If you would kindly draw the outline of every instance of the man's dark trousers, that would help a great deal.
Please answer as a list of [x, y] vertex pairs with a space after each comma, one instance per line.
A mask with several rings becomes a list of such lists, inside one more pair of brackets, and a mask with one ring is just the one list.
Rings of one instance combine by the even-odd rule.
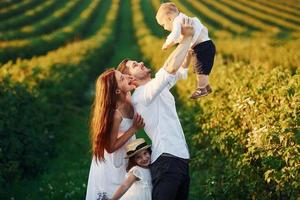
[[188, 198], [190, 180], [189, 173], [189, 169], [188, 160], [180, 158], [173, 156], [167, 156], [161, 155], [155, 162], [150, 165], [150, 168], [152, 179], [153, 188], [152, 193], [152, 200], [187, 200]]

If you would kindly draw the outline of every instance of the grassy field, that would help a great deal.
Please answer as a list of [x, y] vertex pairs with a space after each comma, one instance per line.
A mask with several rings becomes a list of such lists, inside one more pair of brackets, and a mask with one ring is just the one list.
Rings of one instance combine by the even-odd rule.
[[[0, 184], [0, 199], [84, 199], [91, 157], [89, 135], [89, 117], [95, 79], [106, 68], [115, 67], [124, 57], [143, 61], [155, 71], [159, 69], [171, 51], [164, 52], [160, 50], [167, 33], [155, 22], [155, 13], [162, 1], [158, 0], [76, 0], [72, 1], [2, 0], [0, 4]], [[188, 80], [179, 82], [172, 91], [175, 95], [177, 109], [188, 143], [191, 154], [191, 181], [190, 200], [206, 199], [300, 199], [300, 52], [300, 3], [295, 0], [235, 0], [173, 0], [180, 10], [190, 16], [196, 16], [209, 28], [210, 36], [217, 46], [217, 53], [210, 80], [214, 93], [198, 101], [192, 101], [188, 98], [195, 86], [196, 81], [191, 68]], [[147, 137], [142, 130], [137, 137]]]

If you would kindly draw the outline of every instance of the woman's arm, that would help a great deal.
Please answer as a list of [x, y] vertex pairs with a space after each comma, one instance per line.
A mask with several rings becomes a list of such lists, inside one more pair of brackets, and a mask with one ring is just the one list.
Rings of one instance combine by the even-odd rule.
[[144, 127], [145, 125], [141, 116], [142, 115], [137, 114], [137, 113], [134, 115], [133, 122], [132, 126], [120, 137], [118, 139], [119, 127], [119, 126], [122, 120], [122, 117], [120, 113], [116, 112], [115, 113], [113, 123], [113, 125], [110, 140], [110, 144], [107, 150], [108, 153], [112, 153], [124, 145], [139, 129]]
[[134, 182], [138, 180], [138, 178], [137, 177], [132, 174], [134, 173], [130, 173], [128, 177], [116, 191], [111, 199], [112, 200], [117, 200], [123, 196], [126, 192], [132, 185]]

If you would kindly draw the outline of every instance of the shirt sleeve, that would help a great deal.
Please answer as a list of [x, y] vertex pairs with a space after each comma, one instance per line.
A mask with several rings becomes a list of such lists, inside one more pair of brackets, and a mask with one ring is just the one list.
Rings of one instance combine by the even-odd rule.
[[129, 171], [129, 173], [131, 173], [140, 180], [142, 179], [142, 174], [139, 167], [136, 166], [132, 167]]
[[169, 89], [173, 87], [176, 83], [178, 80], [182, 79], [186, 80], [184, 79], [187, 79], [188, 75], [188, 68], [186, 68], [180, 67], [177, 72], [176, 71], [175, 78], [169, 83], [168, 87]]
[[144, 87], [142, 91], [139, 91], [139, 99], [136, 101], [140, 101], [144, 102], [145, 105], [149, 104], [166, 88], [173, 82], [176, 76], [167, 72], [164, 68], [162, 68], [156, 73], [155, 78], [154, 78], [146, 84], [142, 87]]
[[193, 34], [191, 45], [195, 44], [195, 43], [197, 40], [202, 30], [203, 26], [203, 25], [198, 18], [194, 17], [195, 18], [191, 18], [193, 19], [194, 35]]
[[172, 42], [177, 43], [178, 43], [180, 38], [181, 32], [181, 20], [177, 19], [174, 19], [173, 24], [172, 32], [169, 34], [165, 43], [166, 44], [168, 45], [172, 43]]

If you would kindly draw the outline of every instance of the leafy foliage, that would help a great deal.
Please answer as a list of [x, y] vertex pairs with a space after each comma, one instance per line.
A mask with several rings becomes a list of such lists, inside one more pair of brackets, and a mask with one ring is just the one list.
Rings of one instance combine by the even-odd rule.
[[[191, 195], [193, 199], [246, 199], [296, 199], [300, 193], [299, 179], [300, 175], [300, 155], [299, 132], [300, 93], [299, 54], [297, 50], [299, 45], [299, 40], [279, 41], [272, 38], [265, 38], [255, 37], [246, 39], [237, 37], [238, 38], [222, 38], [215, 40], [218, 52], [214, 68], [210, 78], [214, 90], [213, 94], [198, 101], [194, 102], [188, 99], [195, 86], [195, 77], [191, 72], [188, 80], [179, 82], [176, 87], [176, 93], [180, 101], [179, 110], [192, 156], [192, 184]], [[147, 26], [144, 17], [147, 13], [141, 13], [141, 6], [144, 1], [133, 0], [132, 10], [137, 39], [145, 59], [149, 60], [152, 66], [156, 69], [163, 65], [166, 54], [158, 56], [157, 49], [161, 48], [163, 40], [153, 35], [154, 31], [150, 30], [153, 26]], [[286, 51], [292, 52], [287, 55]]]
[[75, 42], [68, 45], [57, 50], [50, 52], [46, 56], [42, 56], [28, 60], [20, 60], [16, 63], [9, 62], [0, 69], [1, 79], [0, 77], [1, 85], [0, 89], [1, 99], [0, 103], [1, 111], [1, 133], [6, 137], [0, 142], [1, 154], [1, 176], [0, 180], [1, 186], [9, 188], [11, 184], [3, 184], [9, 181], [13, 183], [21, 178], [27, 177], [31, 177], [42, 171], [50, 156], [54, 153], [57, 148], [57, 140], [60, 129], [64, 127], [65, 119], [70, 111], [86, 104], [89, 100], [89, 95], [85, 95], [90, 82], [89, 78], [94, 78], [103, 68], [103, 64], [107, 61], [104, 59], [99, 61], [99, 57], [105, 57], [110, 54], [115, 28], [115, 20], [118, 12], [118, 0], [114, 0], [110, 5], [111, 12], [106, 14], [104, 22], [98, 29], [95, 35], [85, 40]]

